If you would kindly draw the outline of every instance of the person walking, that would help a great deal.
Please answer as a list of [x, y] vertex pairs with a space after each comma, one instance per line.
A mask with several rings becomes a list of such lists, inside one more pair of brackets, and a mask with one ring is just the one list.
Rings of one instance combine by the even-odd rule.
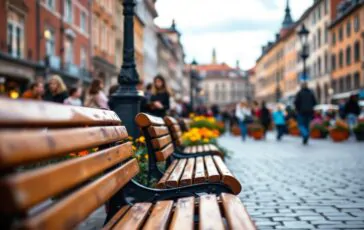
[[94, 79], [91, 84], [90, 88], [87, 93], [85, 101], [84, 106], [88, 107], [104, 109], [109, 109], [108, 100], [108, 99], [104, 92], [103, 91], [104, 85], [101, 79]]
[[35, 82], [31, 84], [28, 90], [25, 91], [22, 96], [23, 99], [42, 100], [44, 93], [44, 84], [41, 82]]
[[284, 134], [286, 129], [286, 124], [284, 110], [284, 105], [282, 104], [278, 104], [277, 107], [276, 111], [273, 114], [273, 121], [276, 127], [277, 131], [277, 141], [280, 141]]
[[359, 105], [358, 100], [356, 95], [351, 95], [344, 107], [344, 116], [346, 119], [351, 129], [355, 126], [357, 119], [357, 118], [360, 114], [361, 110]]
[[157, 75], [154, 79], [153, 84], [152, 94], [150, 100], [150, 105], [151, 103], [150, 109], [150, 113], [153, 115], [163, 118], [167, 113], [170, 107], [170, 96], [171, 94], [169, 89], [167, 85], [166, 84], [165, 79], [161, 75]]
[[260, 121], [264, 129], [264, 136], [265, 136], [268, 130], [271, 123], [271, 114], [267, 107], [266, 106], [266, 102], [264, 101], [263, 100], [262, 105], [260, 111]]
[[252, 121], [252, 116], [251, 111], [246, 100], [242, 100], [241, 102], [236, 105], [236, 107], [235, 114], [238, 120], [239, 125], [241, 134], [242, 140], [245, 141], [248, 133], [247, 125]]
[[80, 98], [81, 98], [82, 92], [82, 88], [80, 87], [72, 87], [69, 91], [69, 96], [66, 100], [65, 98], [64, 104], [69, 105], [78, 106], [82, 106], [82, 102]]
[[303, 139], [303, 143], [304, 145], [308, 144], [309, 136], [309, 126], [314, 114], [314, 108], [317, 103], [317, 101], [312, 91], [309, 89], [306, 81], [305, 81], [301, 84], [301, 88], [300, 90], [297, 94], [295, 98], [295, 102], [294, 103], [296, 108], [297, 114], [297, 119], [299, 126], [300, 132]]
[[59, 103], [61, 103], [63, 104], [65, 99], [68, 97], [67, 88], [64, 82], [60, 76], [58, 75], [52, 75], [48, 82], [48, 92], [46, 96], [45, 95], [45, 100], [48, 101]]

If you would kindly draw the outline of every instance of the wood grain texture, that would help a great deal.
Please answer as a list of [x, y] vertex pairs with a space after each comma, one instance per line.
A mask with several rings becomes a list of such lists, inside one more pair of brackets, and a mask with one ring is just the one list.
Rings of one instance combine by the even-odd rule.
[[83, 126], [90, 125], [88, 126], [100, 125], [98, 126], [107, 125], [120, 125], [120, 120], [114, 111], [82, 107], [70, 106], [54, 103], [41, 101], [27, 100], [13, 100], [2, 98], [0, 98], [0, 127], [46, 127]]
[[121, 219], [128, 210], [129, 210], [130, 206], [128, 205], [127, 205], [123, 207], [107, 222], [107, 223], [103, 228], [103, 230], [109, 230], [113, 229], [113, 228]]
[[155, 152], [157, 160], [158, 161], [164, 161], [174, 152], [174, 148], [172, 143], [168, 145], [164, 148], [160, 150]]
[[128, 136], [125, 126], [109, 126], [105, 127], [76, 128], [68, 129], [44, 130], [21, 130], [23, 131], [10, 130], [0, 131], [0, 169], [18, 166], [22, 164], [29, 163], [52, 158], [73, 152], [80, 151], [93, 147], [122, 140], [128, 137]]
[[143, 230], [162, 230], [167, 229], [167, 225], [169, 222], [169, 218], [170, 218], [173, 205], [173, 201], [167, 201], [160, 201], [155, 204], [151, 213], [145, 225], [143, 226]]
[[256, 227], [254, 223], [251, 219], [246, 209], [238, 197], [234, 195], [230, 194], [222, 193], [220, 197], [222, 202], [223, 210], [228, 223], [229, 229], [253, 230], [256, 230]]
[[180, 126], [177, 124], [170, 126], [169, 127], [172, 133], [173, 132], [180, 132], [181, 130], [180, 131]]
[[163, 136], [169, 133], [169, 131], [167, 127], [165, 126], [152, 126], [148, 128], [148, 132], [151, 137], [153, 138]]
[[180, 180], [180, 186], [184, 186], [191, 185], [193, 181], [194, 168], [195, 164], [195, 158], [189, 158], [186, 165], [182, 176]]
[[171, 230], [193, 230], [194, 228], [194, 218], [195, 198], [193, 197], [185, 197], [187, 198], [182, 198], [178, 199], [173, 216], [172, 221], [169, 228]]
[[194, 182], [192, 183], [197, 184], [202, 183], [206, 181], [206, 179], [204, 163], [203, 157], [197, 157], [196, 160], [195, 170], [194, 177]]
[[224, 226], [218, 203], [215, 195], [203, 195], [200, 197], [199, 216], [199, 229], [202, 230], [212, 230], [210, 229], [219, 230], [225, 230]]
[[169, 166], [166, 171], [165, 171], [163, 176], [159, 181], [156, 186], [158, 188], [165, 188], [165, 184], [169, 176], [172, 172], [176, 166], [178, 162], [178, 160], [174, 160]]
[[165, 123], [163, 119], [155, 116], [149, 115], [144, 113], [140, 113], [135, 117], [135, 121], [139, 127], [143, 127], [142, 128], [154, 125], [156, 126], [160, 126], [165, 125]]
[[49, 208], [42, 212], [19, 223], [19, 229], [49, 229], [56, 230], [60, 229], [65, 230], [72, 229], [85, 219], [89, 215], [108, 200], [128, 182], [132, 178], [139, 172], [138, 160], [132, 159], [122, 166], [110, 172], [93, 182], [83, 187], [70, 195], [59, 201]]
[[177, 164], [173, 171], [171, 173], [166, 182], [166, 186], [171, 187], [178, 187], [180, 178], [181, 178], [183, 172], [187, 161], [186, 159], [180, 159]]
[[206, 169], [206, 170], [208, 181], [213, 183], [221, 181], [220, 180], [220, 175], [211, 156], [205, 156], [204, 158]]
[[170, 116], [165, 116], [164, 119], [165, 123], [169, 126], [171, 126], [177, 124], [178, 124], [177, 120], [174, 118]]
[[0, 180], [0, 196], [4, 201], [0, 207], [0, 211], [14, 212], [15, 211], [24, 211], [35, 205], [72, 187], [102, 172], [108, 168], [127, 159], [133, 155], [132, 149], [132, 145], [130, 142], [117, 146], [85, 156], [85, 157], [69, 160], [58, 164], [54, 164], [37, 170], [28, 171], [11, 175]]
[[148, 213], [152, 206], [152, 203], [137, 203], [132, 206], [121, 220], [114, 227], [115, 230], [122, 229], [128, 230], [129, 229], [140, 229], [148, 216]]
[[182, 132], [180, 131], [178, 132], [172, 132], [172, 136], [174, 140], [179, 139], [181, 136], [182, 138]]
[[225, 184], [229, 186], [232, 190], [234, 194], [238, 194], [241, 192], [242, 188], [241, 184], [240, 183], [235, 176], [232, 175], [232, 174], [225, 164], [222, 160], [220, 156], [213, 156], [214, 161], [221, 176], [221, 181]]
[[165, 136], [157, 138], [151, 140], [153, 148], [158, 150], [161, 149], [172, 142], [172, 140], [170, 136], [171, 135], [166, 135], [168, 136]]

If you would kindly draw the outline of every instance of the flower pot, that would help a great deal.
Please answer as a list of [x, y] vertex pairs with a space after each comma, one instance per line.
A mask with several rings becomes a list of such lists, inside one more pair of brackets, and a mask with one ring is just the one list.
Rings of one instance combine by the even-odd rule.
[[342, 142], [348, 139], [349, 137], [349, 132], [347, 131], [341, 131], [335, 130], [331, 130], [330, 132], [330, 136], [333, 141], [336, 142]]
[[253, 130], [255, 131], [251, 131], [251, 135], [255, 140], [259, 140], [263, 139], [264, 135], [264, 131], [262, 130]]
[[289, 134], [293, 136], [300, 136], [300, 132], [298, 128], [289, 128]]
[[241, 135], [240, 128], [239, 127], [235, 125], [235, 126], [232, 127], [231, 130], [232, 135], [236, 136], [240, 136]]
[[364, 131], [358, 131], [360, 132], [355, 132], [355, 134], [357, 141], [364, 141]]
[[321, 131], [317, 129], [314, 129], [310, 131], [310, 137], [313, 139], [325, 139], [327, 136], [327, 132], [321, 132]]

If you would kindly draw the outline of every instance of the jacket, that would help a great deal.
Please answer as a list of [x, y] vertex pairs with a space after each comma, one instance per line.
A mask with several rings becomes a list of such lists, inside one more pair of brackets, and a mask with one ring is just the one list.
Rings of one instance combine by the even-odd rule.
[[304, 115], [313, 115], [314, 109], [317, 103], [316, 99], [313, 93], [310, 89], [306, 88], [302, 88], [297, 94], [295, 100], [295, 104], [296, 110], [299, 114]]
[[150, 111], [151, 114], [159, 117], [163, 117], [166, 116], [168, 109], [169, 111], [170, 105], [170, 96], [168, 92], [160, 92], [151, 96], [151, 102], [154, 102], [159, 101], [163, 106], [164, 107], [160, 109], [154, 108], [153, 107]]

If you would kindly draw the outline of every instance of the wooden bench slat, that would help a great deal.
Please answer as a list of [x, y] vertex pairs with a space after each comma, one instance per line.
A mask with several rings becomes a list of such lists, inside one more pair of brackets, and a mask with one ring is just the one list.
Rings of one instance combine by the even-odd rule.
[[[131, 142], [117, 146], [97, 152], [81, 158], [69, 160], [64, 162], [35, 170], [11, 175], [5, 178], [0, 180], [0, 196], [4, 201], [0, 207], [0, 211], [24, 211], [44, 200], [70, 188], [107, 169], [116, 164], [119, 163], [133, 155]], [[23, 194], [20, 196], [17, 194]]]
[[169, 127], [171, 127], [171, 131], [174, 132], [180, 132], [181, 131], [179, 126], [180, 125], [176, 124], [172, 126]]
[[178, 124], [178, 121], [174, 118], [170, 116], [165, 116], [164, 119], [165, 123], [169, 126], [173, 125]]
[[174, 213], [170, 227], [171, 230], [193, 230], [194, 228], [194, 218], [195, 198], [193, 197], [185, 197], [187, 198], [182, 198], [178, 199], [175, 209]]
[[180, 138], [175, 141], [177, 146], [179, 146], [183, 145], [183, 140], [181, 136]]
[[2, 98], [0, 98], [0, 127], [53, 127], [99, 125], [99, 126], [106, 125], [120, 125], [120, 120], [117, 115], [113, 111], [90, 108], [71, 106], [41, 101], [19, 100], [13, 100]]
[[191, 185], [193, 181], [194, 168], [195, 164], [195, 158], [189, 158], [186, 165], [182, 176], [180, 182], [180, 186], [184, 186]]
[[167, 229], [167, 225], [169, 222], [169, 218], [170, 218], [173, 205], [174, 201], [158, 201], [154, 206], [152, 212], [143, 228], [143, 230], [162, 230]]
[[170, 187], [177, 187], [179, 185], [179, 181], [184, 170], [187, 160], [185, 159], [180, 159], [177, 164], [175, 168], [171, 173], [169, 177], [166, 182], [166, 185]]
[[196, 159], [196, 163], [194, 177], [194, 182], [192, 183], [196, 184], [205, 182], [206, 178], [205, 173], [204, 162], [203, 157], [197, 157]]
[[143, 226], [142, 225], [148, 216], [148, 213], [152, 206], [152, 203], [137, 203], [132, 206], [121, 220], [117, 223], [113, 229], [117, 230], [120, 229], [139, 229]]
[[174, 140], [178, 139], [182, 136], [182, 132], [180, 131], [178, 132], [172, 132], [172, 136]]
[[129, 209], [130, 207], [131, 206], [127, 205], [123, 207], [107, 222], [107, 223], [103, 228], [103, 230], [109, 230], [113, 229], [113, 228], [119, 221]]
[[191, 146], [187, 146], [189, 147], [185, 147], [183, 151], [185, 153], [189, 154], [191, 150]]
[[224, 226], [218, 203], [215, 195], [209, 195], [211, 194], [207, 195], [203, 195], [200, 197], [199, 216], [199, 229], [202, 230], [214, 229], [215, 230], [225, 230]]
[[146, 127], [154, 125], [159, 126], [165, 125], [165, 123], [163, 119], [155, 116], [150, 115], [143, 113], [139, 113], [135, 118], [135, 122], [136, 122], [138, 126], [142, 127]]
[[132, 178], [139, 172], [139, 167], [136, 159], [132, 159], [122, 166], [110, 172], [93, 182], [85, 186], [68, 196], [53, 205], [49, 208], [35, 216], [27, 219], [19, 225], [21, 229], [72, 229], [95, 210], [103, 204]]
[[211, 156], [205, 156], [204, 158], [205, 162], [207, 175], [209, 183], [210, 182], [219, 182], [220, 180], [220, 175]]
[[192, 146], [192, 150], [191, 153], [195, 154], [197, 151], [197, 146]]
[[251, 230], [255, 230], [256, 228], [254, 224], [249, 216], [246, 209], [237, 196], [230, 194], [222, 193], [220, 197], [221, 197], [222, 204], [224, 213], [228, 223], [229, 229], [236, 229]]
[[197, 146], [197, 151], [198, 153], [202, 153], [203, 151], [203, 147], [204, 146], [201, 145]]
[[208, 145], [204, 144], [206, 145], [203, 145], [203, 151], [205, 152], [209, 152], [209, 148]]
[[240, 183], [233, 175], [222, 160], [220, 156], [213, 156], [214, 161], [216, 166], [220, 173], [221, 177], [221, 181], [225, 184], [229, 186], [232, 190], [234, 194], [239, 194], [242, 188]]
[[155, 153], [156, 155], [157, 162], [158, 161], [164, 161], [174, 152], [174, 148], [172, 143], [168, 145], [164, 148], [160, 150]]
[[151, 137], [153, 138], [163, 136], [168, 134], [169, 132], [168, 128], [166, 127], [164, 127], [152, 126], [148, 128], [148, 132]]
[[172, 142], [170, 135], [166, 135], [168, 136], [164, 136], [159, 138], [152, 139], [152, 142], [153, 148], [157, 149], [161, 149]]
[[[17, 131], [13, 130], [5, 131], [0, 131], [0, 169], [18, 166], [22, 164], [43, 160], [77, 151], [79, 151], [105, 144], [125, 139], [129, 136], [124, 126], [108, 126], [106, 127], [74, 128], [70, 129], [44, 130], [35, 130]], [[23, 154], [25, 150], [27, 154]]]
[[176, 166], [178, 162], [177, 160], [174, 160], [168, 168], [164, 173], [163, 177], [160, 179], [156, 187], [159, 188], [165, 188], [165, 183], [167, 180], [169, 176], [172, 172]]

